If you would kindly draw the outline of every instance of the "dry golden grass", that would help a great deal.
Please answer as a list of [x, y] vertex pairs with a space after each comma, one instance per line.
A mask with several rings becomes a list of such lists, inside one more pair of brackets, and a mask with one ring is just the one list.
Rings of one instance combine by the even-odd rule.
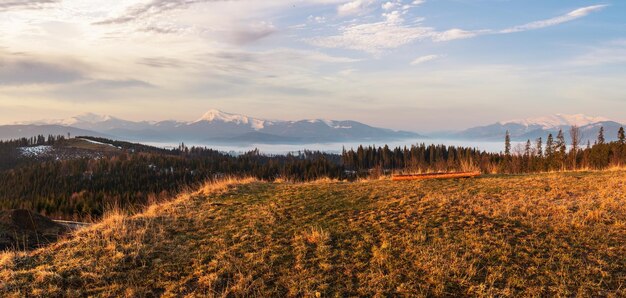
[[184, 194], [170, 202], [153, 206], [138, 215], [111, 214], [102, 222], [52, 246], [28, 253], [7, 253], [0, 255], [0, 296], [129, 296], [201, 297], [212, 296], [485, 296], [602, 296], [625, 297], [626, 291], [626, 171], [609, 171], [519, 176], [492, 176], [478, 179], [393, 182], [386, 180], [355, 183], [323, 182], [302, 184], [229, 181]]

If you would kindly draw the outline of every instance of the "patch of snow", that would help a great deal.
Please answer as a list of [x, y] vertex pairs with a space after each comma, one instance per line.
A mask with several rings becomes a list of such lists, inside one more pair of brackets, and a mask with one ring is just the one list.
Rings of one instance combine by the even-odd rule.
[[316, 123], [323, 122], [325, 124], [330, 127], [334, 127], [335, 125], [335, 121], [331, 120], [323, 119], [312, 119], [310, 120], [306, 120], [307, 122], [312, 123]]
[[100, 142], [88, 139], [80, 138], [77, 139], [81, 140], [94, 144], [103, 145], [112, 147], [120, 149], [122, 148], [118, 147], [117, 147], [111, 144], [105, 143]]
[[555, 128], [562, 126], [583, 126], [591, 124], [605, 121], [609, 121], [609, 119], [602, 117], [597, 117], [589, 116], [582, 114], [574, 114], [570, 115], [566, 114], [555, 114], [555, 115], [533, 118], [521, 119], [506, 121], [498, 122], [503, 125], [508, 124], [518, 124], [526, 126], [539, 126], [544, 129], [548, 129]]
[[52, 146], [42, 145], [38, 146], [28, 147], [21, 147], [17, 149], [19, 149], [22, 156], [29, 157], [34, 157], [49, 153], [49, 152], [54, 151], [53, 150]]

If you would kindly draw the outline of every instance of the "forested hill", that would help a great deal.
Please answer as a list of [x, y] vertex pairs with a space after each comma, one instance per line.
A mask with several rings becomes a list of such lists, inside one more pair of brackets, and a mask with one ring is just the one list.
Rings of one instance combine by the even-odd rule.
[[554, 138], [550, 134], [544, 142], [540, 139], [512, 149], [510, 142], [503, 142], [504, 153], [491, 153], [464, 147], [418, 144], [401, 148], [363, 146], [343, 151], [341, 155], [307, 151], [296, 154], [268, 156], [256, 150], [235, 156], [207, 148], [180, 146], [172, 150], [131, 143], [88, 137], [68, 138], [51, 136], [0, 142], [0, 209], [24, 208], [57, 218], [76, 219], [101, 216], [106, 208], [118, 207], [124, 209], [166, 199], [181, 190], [209, 180], [220, 179], [226, 176], [251, 177], [263, 180], [309, 181], [324, 178], [347, 180], [370, 178], [397, 173], [466, 171], [480, 171], [486, 174], [512, 174], [575, 170], [602, 169], [626, 165], [626, 136], [622, 128], [616, 142], [606, 142], [601, 131], [594, 145], [566, 144], [563, 131]]
[[165, 149], [136, 144], [96, 138], [85, 138], [66, 139], [62, 137], [40, 137], [0, 142], [1, 157], [0, 186], [0, 209], [20, 208], [33, 210], [55, 218], [76, 219], [101, 215], [104, 209], [116, 207], [125, 208], [138, 205], [143, 205], [169, 197], [180, 190], [209, 180], [220, 179], [225, 176], [250, 176], [266, 180], [273, 180], [278, 177], [296, 181], [313, 180], [324, 177], [341, 178], [340, 156], [307, 151], [296, 154], [273, 156], [262, 155], [257, 150], [236, 156], [205, 148], [180, 146], [174, 149]]

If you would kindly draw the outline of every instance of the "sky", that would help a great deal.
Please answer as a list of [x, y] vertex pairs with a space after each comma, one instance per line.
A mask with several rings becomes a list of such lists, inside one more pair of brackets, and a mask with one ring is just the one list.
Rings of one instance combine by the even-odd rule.
[[212, 108], [261, 118], [289, 120], [322, 118], [340, 120], [355, 120], [382, 127], [423, 132], [460, 129], [504, 120], [562, 113], [581, 113], [626, 122], [626, 1], [530, 0], [262, 0], [107, 0], [0, 0], [0, 123], [68, 117], [87, 112], [112, 115], [129, 120], [194, 120]]

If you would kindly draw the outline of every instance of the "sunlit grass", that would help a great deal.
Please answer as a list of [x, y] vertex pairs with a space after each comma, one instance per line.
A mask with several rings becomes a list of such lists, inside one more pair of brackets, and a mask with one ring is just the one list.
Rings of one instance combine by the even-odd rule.
[[70, 238], [46, 248], [29, 253], [5, 253], [0, 256], [0, 296], [152, 296], [334, 296], [626, 296], [626, 171], [616, 170], [601, 172], [578, 172], [512, 176], [491, 176], [477, 179], [392, 182], [388, 180], [363, 181], [355, 183], [324, 181], [302, 184], [261, 182], [251, 179], [240, 181], [233, 179], [186, 192], [169, 202], [155, 205], [136, 215], [126, 215], [123, 211], [112, 212], [100, 223], [80, 231]]

